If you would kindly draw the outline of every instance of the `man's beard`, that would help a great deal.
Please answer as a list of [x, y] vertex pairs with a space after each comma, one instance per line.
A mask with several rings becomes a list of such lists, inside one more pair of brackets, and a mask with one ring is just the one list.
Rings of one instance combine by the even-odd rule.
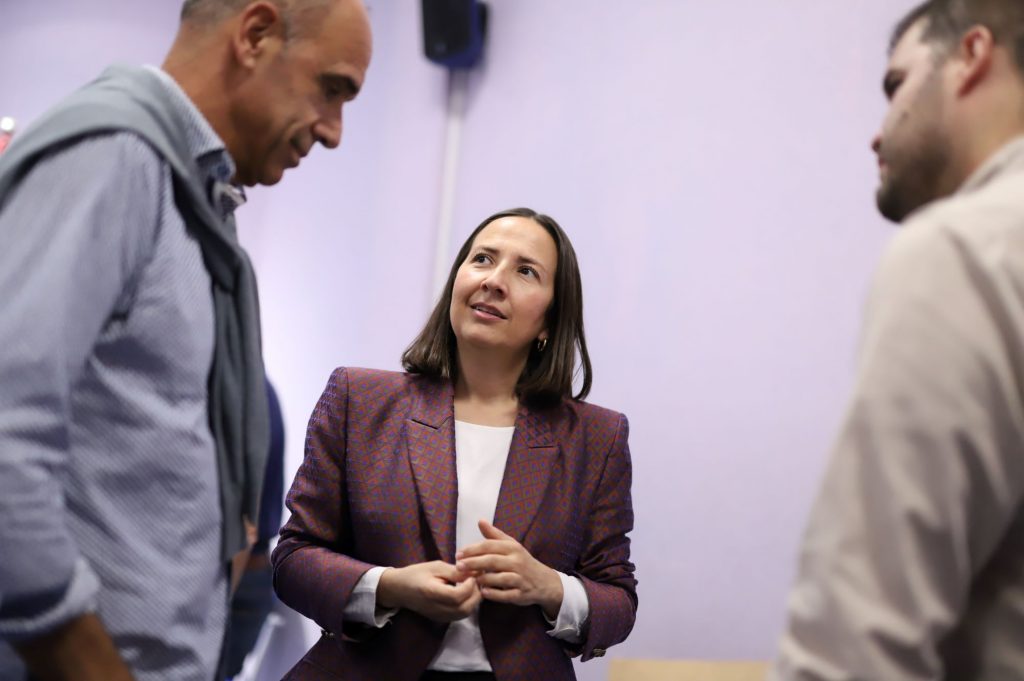
[[[943, 106], [937, 70], [920, 92], [906, 116], [913, 119], [903, 122], [907, 125], [917, 124], [917, 129], [903, 130], [903, 139], [898, 141], [892, 154], [884, 139], [878, 152], [888, 170], [876, 193], [876, 202], [881, 215], [894, 222], [900, 222], [917, 209], [943, 196], [943, 184], [951, 162], [952, 152], [951, 144], [940, 123], [943, 116]], [[899, 133], [898, 129], [889, 134]]]
[[929, 135], [921, 138], [917, 147], [895, 163], [888, 166], [888, 175], [876, 191], [876, 201], [879, 211], [885, 218], [898, 223], [922, 206], [942, 197], [942, 180], [948, 169], [951, 154], [948, 141], [937, 130], [932, 130]]

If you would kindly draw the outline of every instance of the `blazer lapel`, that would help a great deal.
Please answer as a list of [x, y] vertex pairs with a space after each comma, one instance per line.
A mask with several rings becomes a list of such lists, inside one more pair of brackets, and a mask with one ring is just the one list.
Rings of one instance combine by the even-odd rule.
[[412, 408], [406, 430], [407, 449], [419, 500], [441, 559], [450, 563], [454, 563], [457, 496], [457, 475], [455, 462], [453, 405], [451, 385], [444, 383], [435, 383], [424, 380]]
[[535, 412], [523, 406], [519, 411], [495, 513], [494, 525], [522, 544], [544, 497], [552, 469], [558, 460], [559, 452], [550, 424], [542, 412]]

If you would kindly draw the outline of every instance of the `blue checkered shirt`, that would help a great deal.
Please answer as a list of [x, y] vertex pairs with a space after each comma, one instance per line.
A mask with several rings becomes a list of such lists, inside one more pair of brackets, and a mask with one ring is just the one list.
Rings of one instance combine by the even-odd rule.
[[[170, 169], [148, 144], [129, 132], [89, 137], [44, 157], [0, 202], [0, 473], [0, 650], [0, 679], [17, 679], [20, 665], [4, 642], [29, 639], [87, 612], [97, 612], [138, 681], [208, 681], [214, 677], [222, 643], [227, 605], [227, 574], [220, 557], [221, 518], [216, 455], [209, 425], [207, 388], [214, 347], [214, 315], [210, 281], [200, 249], [175, 208]], [[226, 218], [245, 197], [228, 185], [235, 168], [219, 137], [180, 88], [165, 73], [152, 68], [189, 122], [188, 145], [210, 185], [210, 202]]]

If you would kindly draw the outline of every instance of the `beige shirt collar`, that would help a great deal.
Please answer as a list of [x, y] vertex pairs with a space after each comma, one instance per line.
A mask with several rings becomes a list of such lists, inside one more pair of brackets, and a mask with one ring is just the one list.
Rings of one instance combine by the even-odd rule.
[[990, 156], [978, 169], [973, 172], [957, 191], [956, 194], [964, 194], [976, 191], [1007, 171], [1016, 169], [1024, 170], [1024, 134], [1011, 140]]

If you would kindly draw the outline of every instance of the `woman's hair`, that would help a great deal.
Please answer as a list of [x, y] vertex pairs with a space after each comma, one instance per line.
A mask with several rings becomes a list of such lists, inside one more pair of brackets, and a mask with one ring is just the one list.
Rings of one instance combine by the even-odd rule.
[[[549, 338], [544, 351], [539, 351], [534, 343], [531, 347], [526, 365], [516, 386], [516, 393], [520, 400], [537, 405], [551, 404], [563, 398], [584, 399], [590, 391], [592, 380], [592, 369], [584, 335], [582, 286], [577, 259], [569, 238], [553, 218], [526, 208], [517, 208], [499, 212], [487, 218], [470, 234], [457, 255], [442, 293], [424, 328], [402, 355], [402, 364], [406, 371], [439, 379], [455, 380], [457, 376], [456, 338], [449, 319], [455, 279], [459, 268], [466, 259], [478, 233], [493, 221], [506, 217], [521, 217], [533, 220], [550, 234], [556, 245], [557, 259], [553, 299], [546, 315]], [[577, 394], [572, 394], [576, 365], [577, 351], [583, 375], [581, 388]]]

